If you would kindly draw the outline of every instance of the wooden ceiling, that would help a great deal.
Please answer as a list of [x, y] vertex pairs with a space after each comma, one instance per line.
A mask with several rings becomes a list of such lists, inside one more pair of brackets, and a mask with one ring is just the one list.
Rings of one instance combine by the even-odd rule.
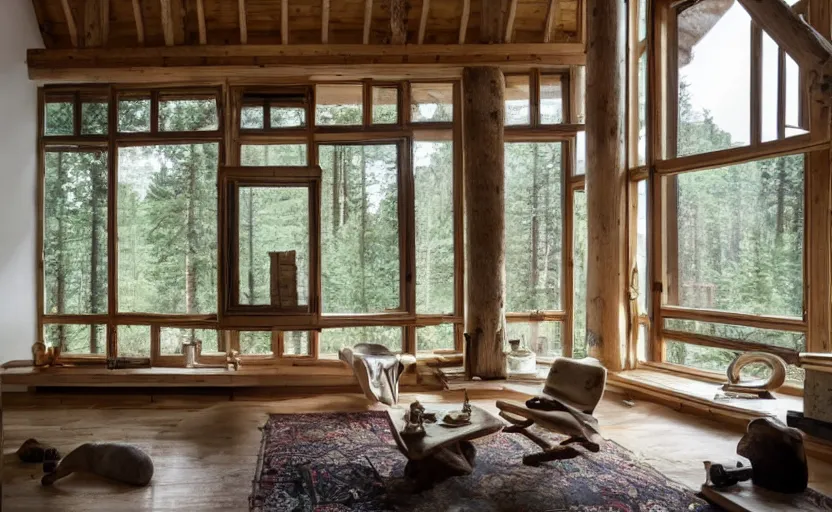
[[[32, 0], [46, 49], [61, 49], [95, 47], [122, 48], [191, 45], [233, 45], [386, 44], [459, 44], [479, 42], [482, 0]], [[504, 0], [504, 14], [500, 23], [504, 43], [580, 42], [582, 20], [580, 0]], [[391, 21], [391, 3], [395, 11], [403, 10], [405, 41], [394, 40]]]

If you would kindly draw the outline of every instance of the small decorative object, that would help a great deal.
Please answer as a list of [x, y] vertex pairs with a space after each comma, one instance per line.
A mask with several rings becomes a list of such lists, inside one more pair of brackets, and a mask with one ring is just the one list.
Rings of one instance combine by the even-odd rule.
[[453, 428], [471, 424], [471, 416], [472, 408], [469, 401], [466, 388], [464, 391], [464, 401], [462, 405], [462, 409], [459, 411], [449, 411], [444, 415], [440, 424], [441, 426]]
[[60, 347], [47, 346], [42, 342], [38, 341], [33, 344], [32, 349], [34, 366], [38, 367], [51, 366], [56, 364], [61, 351]]
[[472, 409], [467, 392], [467, 389], [463, 389], [464, 395], [464, 400], [462, 408], [462, 411], [470, 415], [472, 411]]
[[294, 308], [298, 306], [296, 251], [281, 251], [279, 252], [269, 252], [270, 262], [270, 292], [271, 306], [279, 308]]
[[198, 351], [198, 344], [200, 344], [199, 340], [192, 341], [194, 342], [182, 343], [183, 351], [185, 358], [185, 368], [193, 368], [196, 364], [196, 355]]
[[350, 366], [366, 398], [374, 402], [380, 402], [391, 406], [398, 403], [398, 386], [400, 377], [407, 367], [416, 363], [415, 357], [409, 354], [399, 354], [391, 352], [388, 348], [380, 344], [360, 343], [351, 348], [345, 347], [339, 351], [339, 358]]
[[746, 434], [741, 438], [737, 448], [738, 454], [749, 459], [753, 470], [752, 482], [756, 485], [772, 491], [784, 493], [801, 493], [808, 487], [808, 469], [802, 436], [799, 430], [787, 426], [772, 418], [758, 418], [749, 423]]
[[235, 371], [239, 370], [242, 363], [240, 356], [238, 351], [234, 350], [230, 350], [226, 355], [226, 360], [227, 366], [232, 366]]
[[512, 375], [523, 375], [536, 374], [536, 357], [534, 353], [528, 349], [520, 346], [520, 339], [508, 340], [512, 350], [506, 356], [508, 374]]
[[735, 466], [727, 464], [714, 464], [709, 461], [704, 462], [706, 473], [706, 485], [711, 485], [715, 487], [728, 487], [743, 481], [746, 481], [752, 478], [753, 468], [744, 466], [741, 462], [737, 462]]
[[[785, 383], [787, 366], [785, 361], [777, 355], [761, 352], [748, 352], [740, 354], [732, 361], [727, 370], [728, 383], [721, 388], [727, 392], [754, 394], [761, 398], [775, 398], [770, 392], [779, 388]], [[769, 379], [759, 379], [741, 382], [740, 373], [743, 368], [754, 363], [760, 363], [772, 369]]]
[[131, 357], [120, 357], [116, 358], [107, 358], [107, 368], [111, 370], [124, 369], [149, 368], [151, 365], [149, 358]]
[[426, 434], [424, 426], [424, 420], [425, 410], [418, 400], [413, 402], [405, 413], [405, 425], [401, 432], [401, 436], [423, 436]]

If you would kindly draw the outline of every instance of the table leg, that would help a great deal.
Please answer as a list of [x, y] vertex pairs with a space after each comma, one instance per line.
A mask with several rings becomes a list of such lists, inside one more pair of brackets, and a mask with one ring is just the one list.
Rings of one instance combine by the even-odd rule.
[[414, 480], [419, 488], [428, 488], [450, 477], [472, 474], [475, 462], [476, 450], [473, 444], [468, 441], [461, 441], [444, 447], [432, 455], [424, 459], [409, 461], [405, 468], [405, 475]]

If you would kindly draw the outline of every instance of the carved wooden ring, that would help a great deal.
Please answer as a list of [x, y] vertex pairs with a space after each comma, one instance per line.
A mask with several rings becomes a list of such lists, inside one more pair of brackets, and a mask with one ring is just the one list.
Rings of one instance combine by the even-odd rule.
[[[777, 389], [785, 383], [786, 378], [787, 364], [780, 356], [762, 352], [746, 352], [739, 355], [731, 362], [727, 370], [727, 375], [730, 387], [735, 388], [740, 388], [757, 391], [772, 391]], [[740, 373], [743, 368], [751, 364], [760, 363], [770, 368], [773, 371], [768, 379], [759, 379], [741, 382], [740, 377]]]

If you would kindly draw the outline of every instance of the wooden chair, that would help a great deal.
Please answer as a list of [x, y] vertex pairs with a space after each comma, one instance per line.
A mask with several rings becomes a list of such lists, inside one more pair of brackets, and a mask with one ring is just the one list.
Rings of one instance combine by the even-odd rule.
[[[567, 358], [556, 358], [551, 367], [541, 394], [523, 403], [511, 401], [496, 401], [501, 416], [513, 425], [503, 430], [522, 434], [543, 448], [543, 452], [525, 456], [522, 463], [534, 467], [546, 461], [574, 458], [581, 453], [572, 444], [577, 444], [593, 452], [598, 452], [603, 441], [598, 428], [597, 420], [592, 415], [604, 392], [606, 381], [606, 369], [594, 358], [575, 359]], [[545, 429], [570, 436], [555, 446], [527, 429], [535, 424]]]

